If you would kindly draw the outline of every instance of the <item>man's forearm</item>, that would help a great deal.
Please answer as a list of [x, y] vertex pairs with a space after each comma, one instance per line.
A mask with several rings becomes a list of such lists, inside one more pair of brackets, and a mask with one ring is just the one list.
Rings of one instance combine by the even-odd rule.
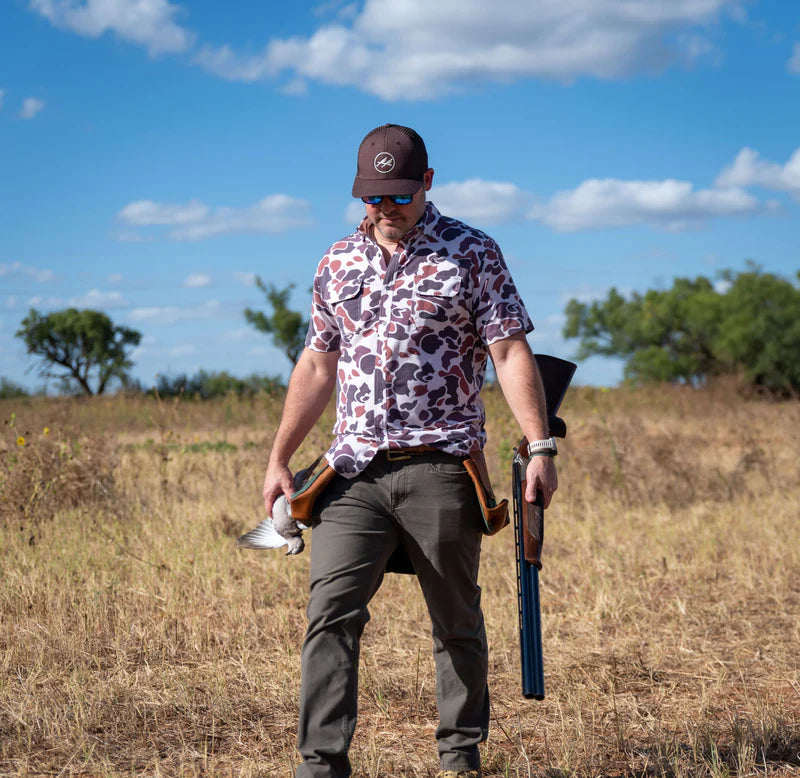
[[269, 462], [270, 466], [276, 465], [287, 466], [291, 457], [318, 420], [325, 409], [335, 386], [338, 353], [323, 354], [306, 350], [302, 354], [290, 378], [280, 424], [272, 448]]
[[[489, 350], [495, 365], [497, 376], [507, 402], [528, 442], [549, 438], [549, 428], [544, 390], [537, 364], [523, 333], [490, 345]], [[537, 494], [541, 491], [544, 509], [548, 507], [553, 494], [558, 487], [557, 473], [552, 457], [531, 457], [527, 465], [525, 500], [532, 503], [537, 499]]]
[[536, 362], [524, 335], [519, 335], [494, 344], [490, 348], [498, 380], [505, 398], [523, 433], [531, 441], [542, 439], [549, 436], [547, 417], [546, 402], [542, 382]]

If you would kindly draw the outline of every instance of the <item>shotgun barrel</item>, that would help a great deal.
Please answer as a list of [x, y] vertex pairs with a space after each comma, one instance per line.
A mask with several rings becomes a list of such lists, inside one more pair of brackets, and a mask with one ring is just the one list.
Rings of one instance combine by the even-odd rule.
[[528, 558], [532, 554], [525, 551], [526, 539], [530, 548], [538, 541], [541, 549], [543, 514], [541, 495], [537, 495], [538, 505], [525, 502], [525, 472], [527, 460], [517, 448], [513, 461], [513, 496], [517, 583], [521, 663], [522, 692], [524, 697], [541, 700], [545, 697], [539, 586], [539, 568], [541, 563]]
[[[522, 692], [524, 697], [541, 700], [545, 697], [539, 579], [544, 531], [544, 512], [542, 495], [538, 492], [533, 503], [525, 501], [527, 458], [527, 439], [523, 437], [515, 451], [512, 463], [512, 480], [520, 641]], [[576, 368], [574, 363], [547, 355], [535, 355], [544, 388], [550, 436], [566, 437], [566, 423], [556, 415]]]

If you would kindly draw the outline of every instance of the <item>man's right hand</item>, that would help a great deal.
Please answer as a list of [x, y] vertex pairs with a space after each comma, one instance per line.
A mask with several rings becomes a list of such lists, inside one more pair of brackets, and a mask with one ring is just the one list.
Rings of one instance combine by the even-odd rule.
[[274, 502], [282, 492], [289, 503], [293, 492], [293, 478], [291, 472], [287, 466], [283, 465], [269, 465], [266, 471], [262, 493], [267, 516], [271, 517]]
[[271, 518], [273, 503], [282, 492], [289, 501], [293, 492], [293, 477], [288, 465], [290, 459], [324, 411], [336, 383], [336, 374], [339, 352], [317, 352], [306, 348], [301, 354], [290, 378], [280, 424], [275, 436], [264, 481], [262, 493], [267, 513]]

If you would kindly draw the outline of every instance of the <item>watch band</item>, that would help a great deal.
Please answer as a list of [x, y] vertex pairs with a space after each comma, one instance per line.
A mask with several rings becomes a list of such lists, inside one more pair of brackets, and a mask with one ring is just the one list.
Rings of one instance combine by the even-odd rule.
[[557, 453], [557, 448], [554, 436], [549, 438], [533, 441], [528, 444], [528, 457], [536, 455], [544, 455], [555, 456]]

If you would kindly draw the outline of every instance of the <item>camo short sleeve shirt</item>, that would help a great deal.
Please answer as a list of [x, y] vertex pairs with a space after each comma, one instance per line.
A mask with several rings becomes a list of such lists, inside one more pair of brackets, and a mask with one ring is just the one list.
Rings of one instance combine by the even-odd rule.
[[398, 246], [388, 265], [378, 244], [369, 235], [366, 218], [357, 231], [331, 246], [319, 264], [313, 285], [311, 318], [305, 347], [321, 352], [340, 351], [337, 372], [337, 418], [327, 460], [339, 474], [352, 478], [364, 469], [379, 450], [428, 444], [460, 456], [483, 448], [485, 412], [479, 393], [484, 379], [488, 356], [487, 345], [513, 335], [534, 329], [498, 247], [489, 236], [457, 220], [442, 216], [430, 201], [422, 218]]

